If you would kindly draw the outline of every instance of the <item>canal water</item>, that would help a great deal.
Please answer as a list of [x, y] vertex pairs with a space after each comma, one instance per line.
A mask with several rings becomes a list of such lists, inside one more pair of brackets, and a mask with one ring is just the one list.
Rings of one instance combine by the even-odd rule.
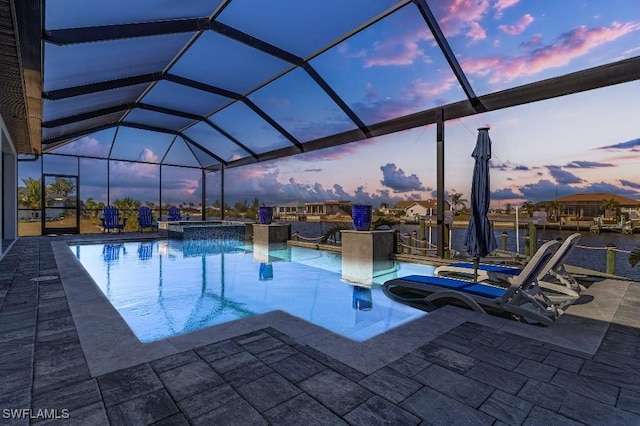
[[[608, 244], [616, 245], [616, 274], [634, 280], [640, 280], [640, 263], [633, 268], [628, 261], [630, 251], [640, 247], [640, 234], [624, 235], [617, 233], [608, 233], [592, 234], [587, 231], [581, 231], [582, 237], [577, 246], [568, 257], [567, 262], [569, 264], [603, 272], [606, 270], [606, 248]], [[334, 224], [330, 222], [290, 222], [292, 226], [292, 233], [298, 232], [302, 237], [313, 238], [322, 235], [324, 231]], [[537, 233], [538, 241], [538, 247], [544, 242], [559, 237], [563, 239], [575, 232], [570, 230], [546, 230], [538, 229]], [[499, 249], [501, 246], [502, 232], [507, 232], [507, 250], [516, 252], [516, 230], [512, 228], [495, 228], [494, 230]], [[463, 242], [466, 228], [460, 227], [453, 227], [451, 233], [451, 246], [453, 250], [463, 251]], [[404, 233], [419, 232], [419, 225], [398, 225], [397, 229]], [[521, 228], [518, 233], [520, 244], [520, 253], [524, 254], [526, 229]], [[431, 232], [432, 237], [431, 241], [435, 244], [436, 240], [436, 228], [432, 227]]]

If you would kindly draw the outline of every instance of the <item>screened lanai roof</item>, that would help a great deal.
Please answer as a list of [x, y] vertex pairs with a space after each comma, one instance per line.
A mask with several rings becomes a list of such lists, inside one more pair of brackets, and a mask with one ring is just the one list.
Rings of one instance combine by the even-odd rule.
[[[193, 166], [211, 169], [236, 166], [324, 148], [423, 125], [624, 82], [640, 79], [640, 11], [635, 0], [546, 2], [544, 8], [536, 0], [412, 0], [267, 0], [112, 0], [104, 3], [81, 0], [47, 0], [40, 21], [34, 3], [42, 7], [43, 2], [14, 2], [21, 40], [33, 40], [34, 30], [42, 36], [41, 48], [23, 49], [25, 72], [42, 76], [23, 80], [28, 100], [41, 93], [41, 102], [27, 102], [27, 117], [42, 117], [41, 123], [30, 122], [31, 130], [40, 123], [42, 151]], [[30, 140], [30, 150], [38, 153], [40, 141]], [[534, 17], [526, 11], [535, 4], [539, 14]], [[42, 54], [41, 70], [33, 58]], [[544, 20], [544, 34], [535, 26]]]

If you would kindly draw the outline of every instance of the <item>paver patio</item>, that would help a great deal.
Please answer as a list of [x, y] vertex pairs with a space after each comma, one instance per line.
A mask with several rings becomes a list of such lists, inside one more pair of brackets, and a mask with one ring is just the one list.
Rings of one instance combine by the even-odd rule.
[[[0, 415], [2, 424], [153, 424], [306, 425], [351, 424], [362, 425], [387, 424], [409, 425], [414, 424], [640, 424], [640, 329], [634, 317], [640, 293], [638, 285], [630, 283], [611, 323], [607, 325], [594, 350], [567, 347], [544, 337], [554, 330], [535, 328], [531, 338], [510, 331], [510, 322], [463, 311], [465, 319], [407, 350], [366, 342], [357, 347], [370, 353], [361, 368], [335, 348], [326, 348], [311, 338], [301, 337], [277, 323], [223, 338], [213, 343], [197, 345], [104, 374], [93, 374], [78, 329], [54, 252], [60, 237], [24, 237], [17, 240], [0, 263]], [[31, 409], [16, 419], [11, 410]], [[574, 328], [573, 333], [591, 333], [591, 329]], [[69, 419], [51, 419], [46, 416], [65, 416]]]

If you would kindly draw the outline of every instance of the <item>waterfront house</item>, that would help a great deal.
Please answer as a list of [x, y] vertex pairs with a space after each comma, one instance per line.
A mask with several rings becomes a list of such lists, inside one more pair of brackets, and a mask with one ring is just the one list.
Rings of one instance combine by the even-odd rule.
[[[617, 203], [615, 215], [623, 213], [630, 219], [637, 219], [640, 206], [640, 201], [616, 194], [608, 193], [579, 193], [558, 198], [555, 200], [559, 206], [560, 216], [567, 220], [571, 220], [575, 218], [582, 218], [587, 219], [596, 218], [607, 214], [603, 207], [603, 203], [607, 200], [613, 199]], [[548, 210], [549, 201], [536, 203], [536, 210]]]
[[[405, 216], [416, 220], [421, 217], [428, 216], [433, 216], [436, 214], [437, 204], [437, 200], [433, 199], [421, 200], [399, 201], [394, 207], [390, 209], [390, 212], [395, 214], [403, 212]], [[449, 210], [450, 206], [449, 202], [445, 201], [445, 210]]]
[[350, 210], [351, 202], [349, 201], [332, 201], [321, 202], [305, 203], [305, 210], [306, 220], [311, 221], [318, 221], [331, 216], [350, 216], [348, 212]]
[[275, 207], [275, 217], [281, 220], [294, 221], [303, 219], [306, 211], [306, 206], [304, 202], [300, 201], [292, 201]]

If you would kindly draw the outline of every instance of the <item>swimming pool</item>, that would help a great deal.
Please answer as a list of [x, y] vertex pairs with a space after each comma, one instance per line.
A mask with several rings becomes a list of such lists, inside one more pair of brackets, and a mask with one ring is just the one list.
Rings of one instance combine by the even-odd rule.
[[281, 245], [255, 248], [236, 241], [228, 242], [159, 240], [154, 241], [83, 245], [70, 245], [71, 250], [140, 341], [148, 342], [275, 310], [281, 310], [356, 341], [364, 341], [395, 327], [423, 316], [423, 312], [389, 300], [381, 291], [380, 285], [389, 279], [412, 274], [432, 275], [434, 267], [396, 261], [372, 278], [373, 286], [358, 286], [341, 279], [341, 254], [304, 248]]

